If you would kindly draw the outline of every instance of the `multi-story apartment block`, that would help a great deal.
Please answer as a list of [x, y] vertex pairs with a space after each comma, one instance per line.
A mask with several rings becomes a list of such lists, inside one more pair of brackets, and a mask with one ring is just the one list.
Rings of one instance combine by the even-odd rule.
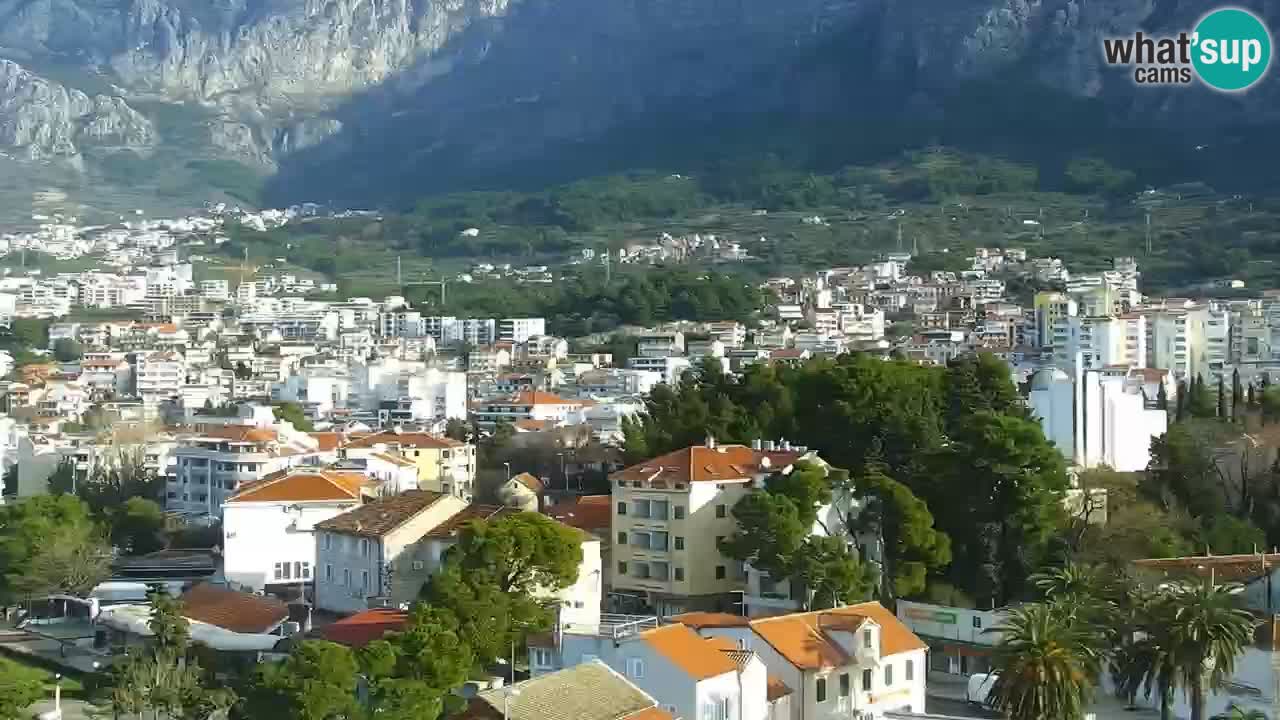
[[184, 359], [177, 352], [155, 352], [138, 357], [134, 373], [136, 394], [141, 398], [145, 407], [156, 407], [163, 401], [177, 396], [180, 387], [186, 382], [186, 368]]
[[226, 424], [199, 427], [192, 435], [181, 438], [173, 452], [175, 459], [173, 478], [166, 484], [166, 505], [168, 509], [212, 516], [220, 515], [223, 503], [248, 483], [259, 480], [273, 473], [300, 465], [313, 464], [321, 460], [317, 441], [305, 434], [277, 427]]
[[505, 423], [512, 424], [524, 420], [552, 421], [558, 423], [568, 422], [578, 417], [587, 405], [586, 401], [563, 398], [552, 393], [537, 391], [519, 393], [509, 398], [498, 398], [484, 401], [473, 411], [473, 417], [478, 424], [489, 426]]
[[746, 586], [746, 570], [743, 564], [722, 555], [717, 543], [737, 529], [730, 511], [735, 503], [753, 490], [765, 477], [812, 455], [801, 449], [763, 450], [740, 445], [719, 445], [710, 437], [706, 444], [682, 449], [626, 468], [610, 476], [614, 506], [612, 523], [615, 536], [612, 548], [614, 591], [641, 597], [662, 616], [698, 609], [727, 609], [740, 600], [739, 594]]
[[1034, 304], [1037, 345], [1041, 347], [1055, 347], [1066, 346], [1070, 340], [1070, 318], [1080, 315], [1078, 303], [1067, 295], [1059, 292], [1042, 292], [1035, 295]]
[[[1186, 299], [1167, 299], [1158, 304], [1145, 307], [1141, 311], [1147, 318], [1149, 364], [1153, 367], [1170, 370], [1177, 381], [1189, 381], [1199, 376], [1209, 374], [1206, 332], [1209, 316], [1209, 307]], [[1215, 337], [1226, 337], [1222, 334], [1229, 331], [1229, 326], [1215, 327]]]
[[449, 438], [421, 432], [409, 432], [396, 429], [378, 433], [350, 438], [338, 447], [339, 457], [356, 458], [379, 454], [387, 454], [412, 462], [417, 470], [417, 485], [419, 489], [455, 496], [466, 502], [472, 501], [477, 463], [475, 446]]
[[502, 342], [509, 342], [515, 344], [523, 344], [533, 337], [546, 335], [546, 321], [542, 318], [505, 318], [497, 321], [497, 341]]

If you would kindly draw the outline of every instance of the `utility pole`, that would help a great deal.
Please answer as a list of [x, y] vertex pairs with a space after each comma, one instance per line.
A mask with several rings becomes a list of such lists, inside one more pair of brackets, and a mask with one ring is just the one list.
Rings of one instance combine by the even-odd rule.
[[397, 287], [403, 289], [401, 256], [397, 255], [397, 260], [396, 264], [397, 272], [396, 276], [397, 278]]

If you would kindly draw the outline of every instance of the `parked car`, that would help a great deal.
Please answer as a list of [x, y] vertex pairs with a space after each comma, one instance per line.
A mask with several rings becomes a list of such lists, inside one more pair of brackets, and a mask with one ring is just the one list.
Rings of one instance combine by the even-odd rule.
[[969, 703], [981, 706], [988, 706], [991, 692], [998, 677], [996, 673], [979, 673], [969, 676], [966, 691], [966, 699]]

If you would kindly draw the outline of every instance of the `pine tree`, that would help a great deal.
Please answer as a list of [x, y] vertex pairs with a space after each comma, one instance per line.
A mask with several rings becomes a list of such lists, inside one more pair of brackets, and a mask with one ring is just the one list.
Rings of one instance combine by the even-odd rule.
[[1158, 386], [1158, 391], [1156, 400], [1156, 404], [1159, 409], [1168, 411], [1168, 400], [1166, 386], [1164, 382], [1160, 382]]
[[1189, 391], [1186, 381], [1179, 381], [1177, 387], [1176, 406], [1175, 421], [1180, 422], [1185, 419], [1186, 412], [1187, 398]]
[[1232, 409], [1233, 417], [1238, 418], [1239, 411], [1236, 408], [1241, 405], [1244, 400], [1244, 392], [1238, 368], [1233, 370], [1232, 381]]

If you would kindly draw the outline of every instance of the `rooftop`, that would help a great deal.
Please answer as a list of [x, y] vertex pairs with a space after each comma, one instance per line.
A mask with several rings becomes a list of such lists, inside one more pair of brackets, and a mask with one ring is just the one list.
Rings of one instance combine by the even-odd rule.
[[388, 609], [372, 609], [358, 613], [317, 629], [317, 634], [326, 640], [355, 648], [362, 647], [375, 640], [381, 639], [386, 633], [398, 631], [404, 627], [408, 615], [403, 611]]
[[707, 679], [735, 671], [737, 667], [734, 661], [713, 644], [709, 643], [690, 628], [679, 624], [673, 624], [642, 632], [640, 637], [657, 652], [696, 681]]
[[232, 503], [267, 502], [297, 502], [358, 501], [363, 497], [363, 489], [373, 481], [363, 473], [327, 470], [301, 470], [244, 484], [238, 492], [225, 502]]
[[483, 691], [469, 701], [467, 708], [453, 716], [453, 720], [534, 720], [672, 720], [672, 715], [658, 708], [655, 700], [597, 659], [559, 671], [539, 676], [510, 686], [518, 692], [513, 694], [506, 688]]
[[759, 473], [778, 470], [794, 463], [803, 456], [803, 452], [794, 450], [782, 451], [755, 450], [743, 445], [698, 445], [682, 449], [633, 465], [614, 474], [611, 479], [627, 481], [664, 482], [715, 482], [749, 480]]
[[334, 517], [316, 524], [318, 530], [371, 537], [382, 537], [407, 522], [414, 516], [430, 507], [446, 496], [440, 493], [418, 490], [409, 490], [393, 496], [383, 497]]
[[840, 645], [828, 634], [834, 630], [850, 631], [858, 629], [868, 619], [880, 627], [880, 657], [927, 648], [926, 644], [878, 602], [869, 602], [840, 608], [758, 619], [750, 622], [751, 628], [776, 651], [796, 667], [804, 669], [821, 669], [849, 664], [849, 658]]
[[285, 604], [273, 598], [241, 592], [207, 583], [200, 583], [187, 590], [181, 597], [184, 617], [240, 633], [267, 633], [288, 618], [289, 612]]
[[424, 449], [449, 449], [462, 447], [466, 444], [447, 437], [439, 436], [424, 432], [408, 432], [390, 430], [370, 434], [350, 436], [341, 447], [345, 449], [373, 448], [377, 445], [398, 445], [404, 447]]
[[1210, 578], [1219, 583], [1235, 582], [1246, 583], [1267, 575], [1280, 566], [1280, 554], [1240, 554], [1215, 556], [1210, 555], [1136, 560], [1132, 563], [1137, 569], [1159, 573], [1164, 577], [1177, 579], [1184, 578]]
[[436, 526], [426, 533], [425, 537], [442, 538], [451, 538], [468, 523], [474, 521], [485, 521], [520, 512], [519, 509], [503, 506], [471, 504]]

